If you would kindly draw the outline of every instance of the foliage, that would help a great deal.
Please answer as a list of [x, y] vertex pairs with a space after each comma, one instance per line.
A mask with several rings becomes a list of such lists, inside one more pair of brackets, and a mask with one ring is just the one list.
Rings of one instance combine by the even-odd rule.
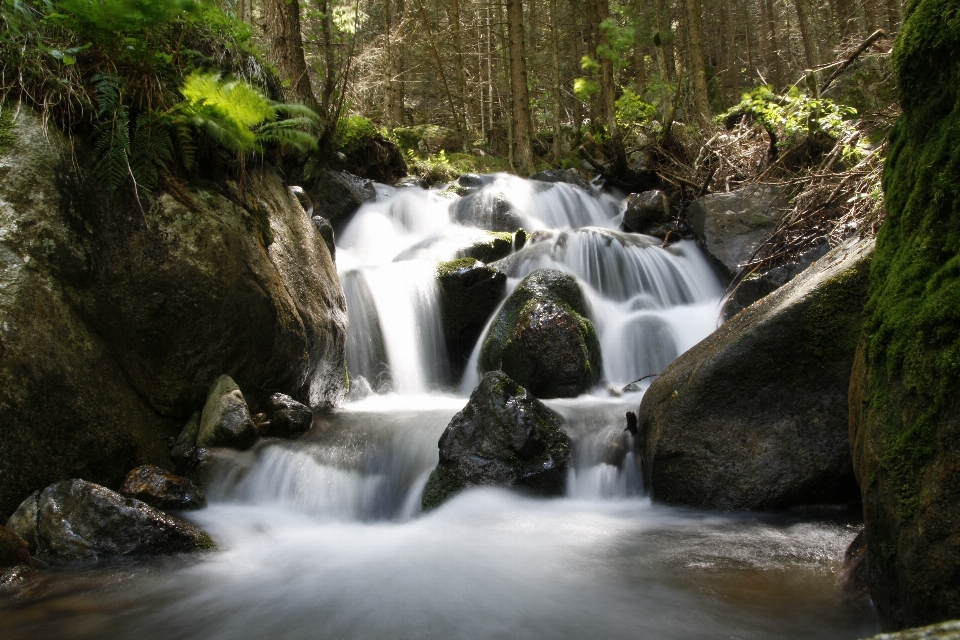
[[421, 156], [411, 151], [405, 151], [405, 157], [410, 175], [418, 176], [429, 186], [446, 183], [466, 173], [489, 173], [510, 170], [507, 161], [501, 158], [460, 153], [448, 154], [441, 149], [440, 153]]
[[658, 114], [656, 108], [652, 105], [646, 102], [630, 88], [625, 88], [623, 94], [615, 103], [618, 124], [623, 127], [634, 125], [642, 125], [656, 118]]
[[814, 98], [802, 93], [795, 85], [783, 94], [775, 94], [771, 86], [763, 85], [743, 94], [741, 102], [733, 108], [717, 117], [718, 121], [722, 122], [732, 117], [750, 117], [769, 131], [777, 131], [785, 146], [793, 146], [801, 136], [825, 134], [834, 139], [838, 139], [852, 133], [853, 129], [848, 120], [857, 114], [855, 109], [837, 104], [833, 100], [822, 98]]
[[134, 32], [163, 25], [184, 16], [199, 13], [200, 5], [197, 0], [56, 0], [55, 5], [58, 12], [48, 14], [44, 20], [80, 21], [94, 28], [109, 32]]
[[349, 156], [373, 140], [381, 135], [376, 126], [368, 119], [362, 116], [356, 115], [342, 118], [338, 124], [337, 137], [340, 151]]

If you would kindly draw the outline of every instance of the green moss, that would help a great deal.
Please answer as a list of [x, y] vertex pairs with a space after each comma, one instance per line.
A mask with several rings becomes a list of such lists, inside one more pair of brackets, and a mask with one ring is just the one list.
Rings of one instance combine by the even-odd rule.
[[513, 245], [513, 237], [511, 233], [507, 232], [488, 231], [485, 238], [476, 242], [462, 251], [463, 255], [479, 260], [486, 263], [490, 263], [505, 257], [511, 253]]
[[474, 267], [481, 263], [476, 259], [471, 257], [464, 257], [450, 261], [438, 263], [436, 270], [436, 277], [440, 278], [461, 269]]
[[439, 464], [432, 472], [424, 489], [421, 500], [421, 506], [424, 511], [432, 510], [447, 500], [454, 494], [464, 489], [467, 485], [448, 468]]
[[888, 158], [883, 180], [888, 216], [880, 231], [872, 269], [872, 286], [865, 317], [871, 392], [867, 400], [883, 434], [884, 448], [881, 464], [896, 488], [901, 526], [913, 513], [918, 503], [924, 470], [934, 452], [937, 433], [957, 418], [950, 413], [960, 380], [960, 191], [960, 57], [960, 2], [956, 0], [911, 0], [908, 18], [898, 36], [892, 61], [900, 84], [904, 115], [891, 132]]
[[837, 372], [845, 378], [849, 377], [850, 371], [846, 368], [849, 356], [837, 357], [841, 354], [855, 353], [861, 335], [862, 312], [869, 288], [870, 276], [870, 260], [861, 260], [855, 268], [845, 270], [821, 284], [812, 303], [806, 310], [806, 337], [813, 348], [814, 355], [823, 362], [831, 362], [844, 366], [844, 370]]

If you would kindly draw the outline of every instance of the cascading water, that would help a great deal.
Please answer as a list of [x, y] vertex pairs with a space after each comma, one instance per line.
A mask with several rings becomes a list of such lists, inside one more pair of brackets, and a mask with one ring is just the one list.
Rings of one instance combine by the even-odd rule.
[[602, 346], [605, 382], [616, 387], [656, 373], [717, 326], [722, 289], [696, 245], [685, 241], [665, 249], [654, 239], [616, 231], [622, 201], [565, 184], [548, 184], [499, 175], [476, 178], [478, 190], [461, 198], [415, 188], [378, 187], [378, 200], [363, 206], [339, 236], [337, 258], [350, 316], [347, 355], [350, 376], [367, 378], [377, 393], [315, 418], [313, 429], [296, 441], [263, 441], [251, 451], [233, 453], [207, 488], [210, 508], [189, 515], [216, 537], [221, 550], [198, 559], [167, 561], [135, 573], [121, 567], [65, 579], [63, 589], [35, 607], [67, 602], [40, 622], [31, 607], [0, 610], [0, 636], [14, 638], [26, 628], [31, 637], [110, 638], [523, 638], [858, 638], [876, 631], [875, 617], [865, 602], [842, 599], [836, 581], [844, 549], [855, 533], [836, 513], [831, 519], [699, 513], [653, 505], [644, 496], [636, 443], [624, 427], [624, 411], [635, 410], [650, 379], [635, 392], [612, 398], [603, 385], [580, 398], [551, 400], [574, 444], [567, 498], [540, 501], [493, 488], [467, 490], [430, 514], [420, 514], [420, 494], [438, 458], [437, 440], [478, 380], [476, 348], [458, 389], [452, 387], [434, 274], [437, 263], [490, 236], [476, 225], [510, 222], [533, 232], [527, 245], [496, 264], [508, 277], [508, 290], [537, 268], [548, 267], [574, 274], [582, 287]]

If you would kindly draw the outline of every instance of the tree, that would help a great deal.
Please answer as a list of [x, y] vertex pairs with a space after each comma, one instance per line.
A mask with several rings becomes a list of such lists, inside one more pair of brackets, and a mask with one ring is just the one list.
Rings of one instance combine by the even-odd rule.
[[319, 111], [316, 97], [313, 92], [305, 60], [300, 19], [300, 9], [298, 0], [263, 0], [264, 16], [264, 29], [271, 62], [276, 66], [285, 85], [284, 93], [288, 100], [299, 102], [315, 111]]
[[521, 170], [526, 173], [531, 173], [533, 169], [533, 160], [531, 144], [531, 118], [529, 101], [526, 54], [525, 50], [522, 0], [507, 0], [507, 22], [509, 46], [510, 85], [511, 89], [514, 156]]

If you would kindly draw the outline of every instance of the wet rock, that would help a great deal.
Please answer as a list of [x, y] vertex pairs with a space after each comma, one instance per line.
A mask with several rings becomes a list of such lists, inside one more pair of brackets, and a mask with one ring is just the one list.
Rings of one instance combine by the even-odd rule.
[[455, 220], [462, 224], [492, 231], [499, 231], [514, 232], [522, 227], [522, 219], [519, 213], [502, 192], [489, 189], [485, 189], [465, 196], [451, 206]]
[[201, 447], [192, 447], [186, 451], [182, 457], [177, 461], [176, 474], [193, 480], [196, 484], [202, 484], [211, 474], [216, 465], [217, 457], [214, 451]]
[[20, 566], [25, 566], [29, 568], [33, 568], [33, 561], [27, 544], [20, 535], [10, 528], [4, 526], [0, 526], [0, 570], [4, 570]]
[[196, 442], [198, 447], [228, 447], [246, 450], [256, 442], [258, 435], [246, 402], [237, 384], [229, 376], [221, 375], [211, 387], [201, 415], [200, 427]]
[[621, 227], [624, 231], [647, 234], [654, 227], [665, 225], [670, 222], [671, 216], [669, 200], [664, 192], [657, 190], [653, 190], [635, 194], [629, 196]]
[[180, 459], [186, 452], [189, 449], [196, 446], [197, 438], [199, 434], [201, 416], [201, 412], [194, 412], [187, 424], [184, 427], [171, 450], [170, 455], [171, 459], [176, 460]]
[[769, 270], [761, 274], [754, 274], [743, 279], [736, 287], [734, 291], [723, 307], [724, 316], [728, 319], [740, 311], [787, 283], [828, 252], [830, 248], [825, 238], [821, 242], [804, 252], [800, 257], [795, 260]]
[[855, 502], [858, 491], [853, 472], [847, 423], [847, 394], [856, 346], [861, 330], [873, 243], [849, 243], [840, 247], [791, 282], [739, 314], [680, 357], [655, 380], [642, 399], [637, 419], [644, 437], [645, 475], [654, 501], [718, 510], [772, 510], [807, 504]]
[[304, 182], [303, 189], [313, 202], [313, 214], [321, 216], [335, 224], [340, 223], [358, 210], [362, 204], [376, 200], [376, 192], [373, 182], [344, 171], [323, 169]]
[[335, 236], [333, 228], [330, 222], [322, 216], [313, 216], [311, 219], [313, 225], [323, 240], [329, 252], [331, 259], [335, 260], [336, 256]]
[[427, 187], [426, 183], [420, 176], [407, 176], [396, 181], [393, 185], [399, 188], [405, 188], [412, 187], [426, 189]]
[[230, 180], [199, 181], [159, 193], [145, 215], [131, 213], [129, 200], [114, 197], [77, 168], [92, 165], [84, 144], [73, 144], [25, 108], [18, 110], [12, 129], [13, 143], [0, 147], [0, 229], [0, 413], [3, 417], [3, 445], [0, 449], [0, 513], [11, 513], [29, 492], [66, 478], [81, 477], [109, 486], [118, 486], [127, 472], [140, 464], [169, 464], [168, 442], [203, 402], [212, 379], [227, 370], [244, 389], [277, 389], [311, 405], [338, 402], [347, 391], [343, 368], [347, 324], [342, 289], [327, 248], [276, 172], [265, 164], [247, 174], [245, 194]]
[[711, 194], [695, 200], [687, 209], [687, 215], [694, 233], [707, 254], [721, 269], [728, 279], [736, 274], [742, 264], [746, 263], [762, 240], [773, 231], [785, 202], [785, 197], [780, 187], [770, 184], [750, 185], [734, 192]]
[[590, 186], [578, 170], [572, 168], [564, 170], [548, 170], [542, 171], [530, 176], [530, 179], [543, 182], [552, 183], [556, 183], [561, 182], [576, 186], [586, 191], [590, 192]]
[[36, 540], [36, 555], [42, 559], [57, 561], [93, 560], [125, 556], [157, 555], [187, 552], [213, 548], [214, 544], [209, 535], [191, 523], [167, 514], [133, 498], [128, 498], [95, 484], [76, 479], [56, 483], [28, 499], [12, 517], [8, 526], [23, 537], [23, 529]]
[[922, 627], [913, 628], [891, 633], [884, 633], [873, 636], [866, 640], [960, 640], [960, 620], [954, 620]]
[[587, 307], [576, 279], [571, 275], [552, 269], [539, 269], [525, 278], [505, 302], [491, 328], [481, 351], [479, 363], [481, 372], [501, 370], [538, 398], [572, 397], [584, 392], [599, 382], [602, 374], [601, 352], [595, 329], [588, 317]]
[[[457, 252], [457, 258], [472, 258], [485, 263], [489, 263], [503, 258], [510, 254], [513, 248], [513, 236], [507, 232], [502, 232], [490, 231], [487, 236], [477, 241], [461, 250]], [[519, 235], [522, 229], [517, 232]]]
[[866, 561], [866, 541], [865, 532], [861, 530], [845, 551], [842, 572], [842, 589], [844, 597], [848, 600], [852, 600], [869, 596], [869, 591]]
[[453, 261], [439, 264], [437, 268], [437, 279], [440, 290], [440, 311], [449, 352], [457, 371], [462, 371], [479, 336], [491, 316], [506, 294], [506, 275], [496, 269], [472, 258], [463, 258]]
[[480, 384], [473, 392], [465, 408], [454, 416], [439, 440], [440, 462], [431, 474], [423, 493], [422, 504], [424, 509], [434, 508], [458, 492], [470, 486], [488, 485], [516, 488], [539, 495], [563, 495], [570, 453], [570, 440], [561, 428], [562, 418], [528, 393], [502, 372], [490, 372], [485, 375]]
[[282, 393], [275, 393], [269, 397], [265, 404], [265, 409], [270, 421], [269, 435], [276, 437], [289, 438], [298, 436], [310, 429], [313, 419], [313, 414], [310, 408]]
[[125, 496], [137, 499], [153, 507], [163, 510], [188, 510], [204, 508], [207, 503], [206, 498], [194, 482], [189, 479], [173, 474], [153, 465], [144, 465], [130, 470], [118, 492]]
[[347, 399], [350, 402], [354, 402], [362, 400], [369, 397], [375, 393], [369, 382], [364, 376], [357, 376], [352, 378], [351, 379], [351, 387]]
[[27, 582], [34, 574], [34, 569], [26, 565], [18, 565], [16, 566], [0, 570], [0, 589], [16, 589], [27, 583]]

